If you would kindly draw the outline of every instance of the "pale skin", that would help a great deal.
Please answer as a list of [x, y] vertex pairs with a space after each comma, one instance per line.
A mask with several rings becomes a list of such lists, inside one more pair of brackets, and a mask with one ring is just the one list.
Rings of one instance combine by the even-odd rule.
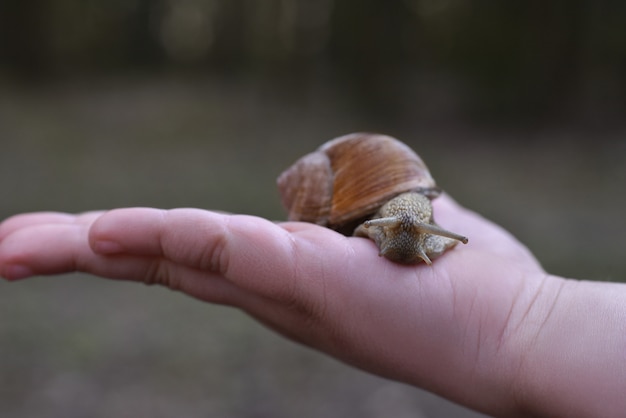
[[163, 285], [206, 302], [238, 307], [280, 333], [362, 369], [435, 392], [459, 403], [494, 416], [597, 417], [624, 416], [626, 401], [626, 285], [563, 279], [546, 273], [531, 253], [506, 231], [443, 196], [434, 201], [435, 218], [440, 225], [469, 237], [469, 244], [457, 246], [434, 261], [432, 265], [404, 266], [380, 258], [373, 242], [363, 238], [347, 238], [325, 228], [303, 223], [274, 223], [254, 216], [228, 215], [196, 209], [165, 210], [137, 208], [79, 214], [35, 213], [14, 216], [0, 224], [0, 275], [10, 280], [80, 271], [103, 277]]

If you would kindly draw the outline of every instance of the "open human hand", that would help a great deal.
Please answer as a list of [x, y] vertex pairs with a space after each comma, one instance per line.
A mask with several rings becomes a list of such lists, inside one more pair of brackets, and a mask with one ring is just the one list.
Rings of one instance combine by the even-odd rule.
[[[207, 302], [238, 307], [280, 333], [365, 370], [427, 389], [473, 408], [495, 415], [593, 416], [603, 404], [604, 412], [624, 412], [623, 391], [626, 385], [623, 361], [616, 368], [615, 359], [622, 358], [626, 341], [624, 327], [626, 293], [621, 285], [569, 281], [546, 274], [531, 253], [506, 231], [443, 196], [433, 202], [438, 224], [467, 235], [471, 241], [442, 255], [431, 265], [404, 266], [379, 257], [374, 243], [364, 238], [345, 237], [324, 227], [302, 223], [275, 223], [253, 216], [223, 214], [195, 209], [158, 210], [143, 207], [80, 214], [40, 213], [17, 215], [0, 224], [0, 275], [10, 280], [76, 271], [107, 277], [163, 285]], [[581, 340], [591, 335], [595, 338], [592, 344]]]

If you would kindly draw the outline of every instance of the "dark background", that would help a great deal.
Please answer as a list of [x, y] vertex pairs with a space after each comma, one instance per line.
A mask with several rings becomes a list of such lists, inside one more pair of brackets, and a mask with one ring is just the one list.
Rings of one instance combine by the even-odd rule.
[[[549, 272], [579, 279], [623, 281], [626, 276], [623, 246], [626, 204], [626, 3], [619, 1], [575, 1], [375, 0], [90, 0], [0, 0], [0, 219], [22, 211], [57, 210], [75, 212], [124, 206], [197, 207], [253, 214], [273, 219], [283, 219], [274, 178], [295, 159], [333, 137], [358, 130], [391, 134], [410, 144], [426, 161], [439, 185], [465, 205], [500, 223], [528, 245]], [[0, 408], [3, 416], [300, 417], [474, 417], [478, 415], [416, 389], [367, 375], [274, 335], [235, 310], [207, 305], [167, 290], [130, 283], [108, 282], [78, 274], [0, 285]]]

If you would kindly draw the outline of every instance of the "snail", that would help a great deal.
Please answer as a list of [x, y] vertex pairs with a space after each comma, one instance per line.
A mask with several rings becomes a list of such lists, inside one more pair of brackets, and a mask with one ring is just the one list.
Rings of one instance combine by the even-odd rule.
[[434, 222], [431, 201], [441, 193], [425, 164], [417, 154], [405, 144], [390, 136], [364, 133], [354, 133], [330, 140], [313, 152], [302, 157], [280, 175], [277, 180], [283, 206], [288, 210], [288, 220], [310, 222], [330, 228], [344, 234], [371, 238], [379, 248], [379, 255], [400, 264], [432, 263], [431, 259], [437, 257], [460, 242], [467, 243], [466, 237], [443, 229]]

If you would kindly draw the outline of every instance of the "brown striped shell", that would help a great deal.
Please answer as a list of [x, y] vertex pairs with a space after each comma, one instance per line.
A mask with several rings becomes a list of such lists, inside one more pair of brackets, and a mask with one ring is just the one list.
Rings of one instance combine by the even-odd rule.
[[283, 204], [288, 211], [288, 220], [311, 222], [334, 229], [349, 235], [357, 225], [373, 215], [389, 200], [402, 193], [410, 191], [417, 191], [432, 199], [440, 193], [427, 167], [419, 156], [405, 144], [389, 136], [364, 133], [356, 133], [340, 137], [327, 142], [314, 152], [303, 156], [279, 176], [277, 181]]

